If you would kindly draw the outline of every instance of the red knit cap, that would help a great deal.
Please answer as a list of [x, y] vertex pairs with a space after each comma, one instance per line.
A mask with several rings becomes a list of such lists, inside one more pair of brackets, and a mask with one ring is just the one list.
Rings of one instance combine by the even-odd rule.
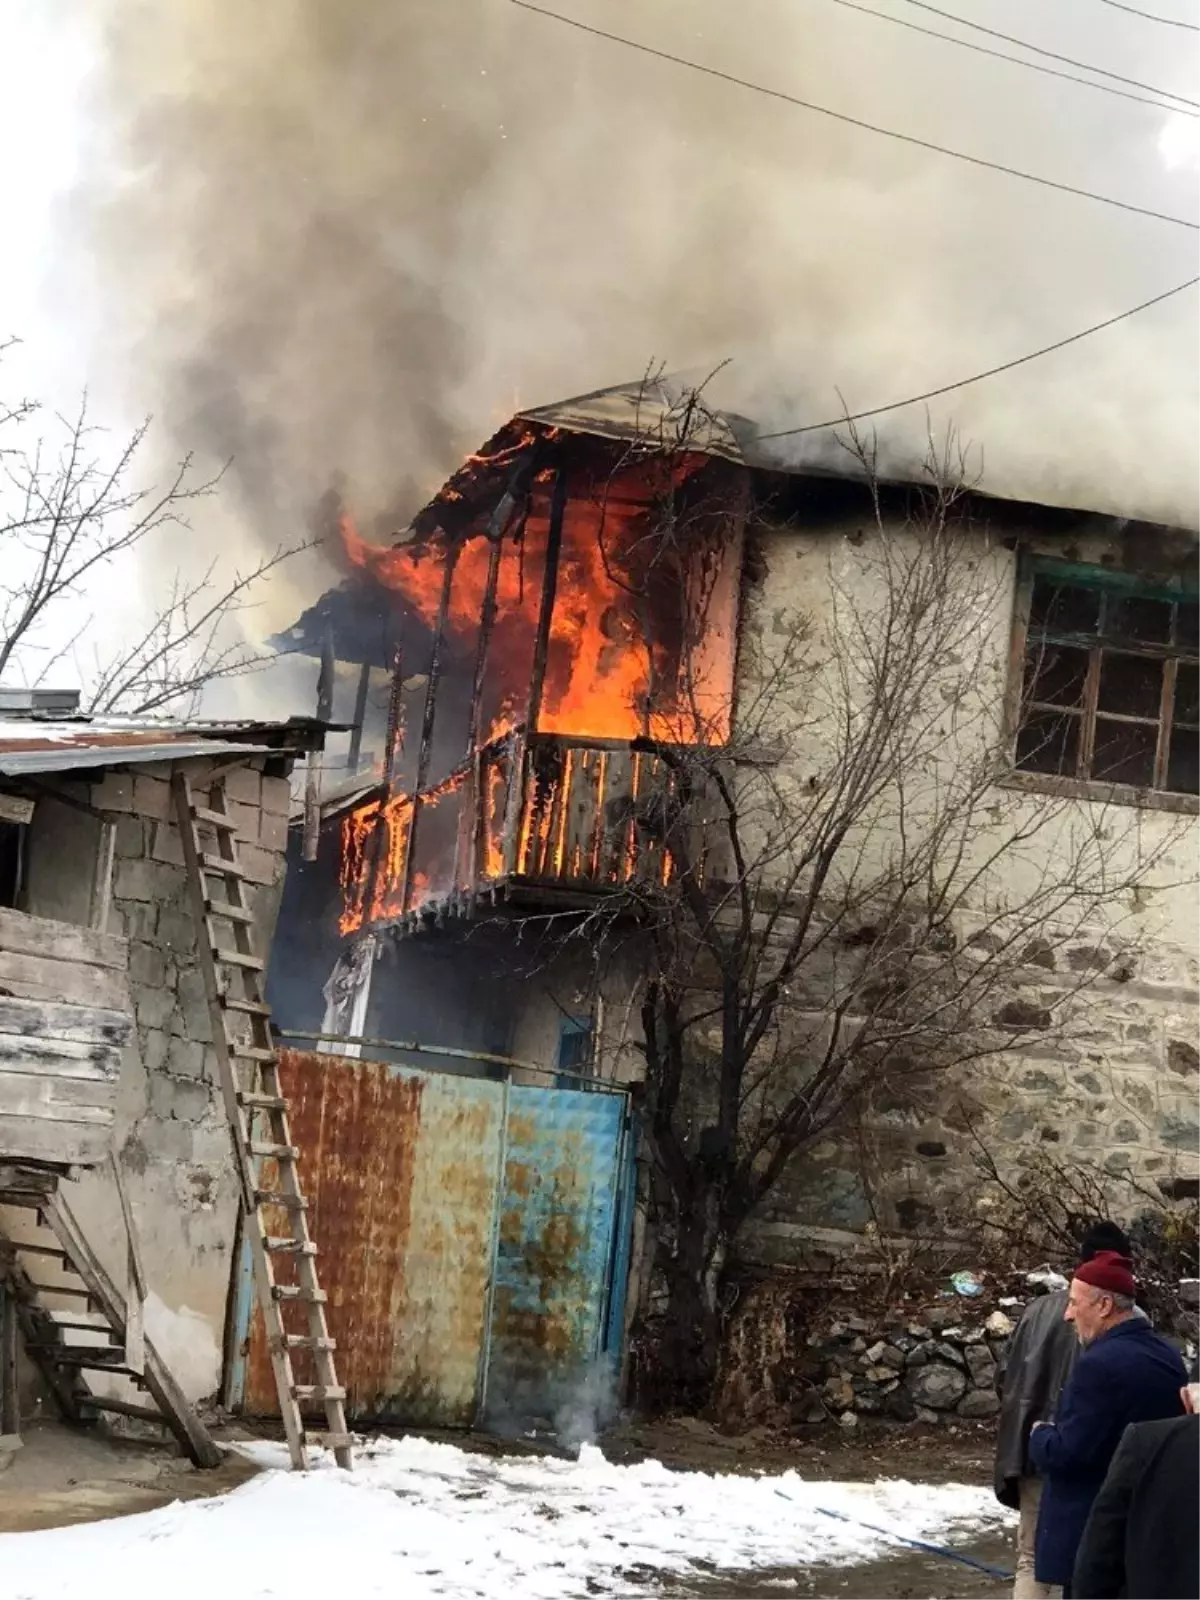
[[1135, 1293], [1135, 1284], [1132, 1261], [1129, 1257], [1112, 1250], [1102, 1250], [1089, 1260], [1075, 1268], [1074, 1277], [1106, 1293], [1133, 1297]]

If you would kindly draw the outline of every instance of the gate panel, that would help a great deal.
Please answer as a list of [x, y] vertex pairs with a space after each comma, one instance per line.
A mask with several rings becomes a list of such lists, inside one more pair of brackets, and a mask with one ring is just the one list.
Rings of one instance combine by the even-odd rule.
[[[347, 1415], [355, 1421], [386, 1417], [452, 1426], [472, 1422], [477, 1401], [503, 1117], [503, 1088], [495, 1082], [421, 1072], [394, 1065], [289, 1050], [280, 1052], [281, 1085], [289, 1100], [292, 1140], [299, 1148], [331, 1334], [336, 1341], [339, 1381], [347, 1388]], [[253, 1415], [277, 1415], [277, 1398], [259, 1310], [247, 1282], [238, 1286], [236, 1343], [245, 1358], [232, 1361], [231, 1402]], [[313, 1382], [303, 1351], [293, 1353], [296, 1382]]]
[[502, 1431], [516, 1426], [569, 1427], [569, 1415], [590, 1392], [602, 1348], [617, 1204], [625, 1098], [621, 1095], [513, 1085], [509, 1091], [509, 1108], [485, 1386], [484, 1424]]

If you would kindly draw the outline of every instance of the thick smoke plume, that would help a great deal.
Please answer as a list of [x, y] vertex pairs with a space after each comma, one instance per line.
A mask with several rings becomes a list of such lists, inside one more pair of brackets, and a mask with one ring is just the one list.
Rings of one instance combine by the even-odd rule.
[[[1195, 234], [885, 140], [618, 47], [495, 0], [278, 0], [263, 6], [232, 0], [108, 0], [90, 106], [90, 144], [66, 254], [99, 275], [103, 361], [128, 365], [133, 403], [158, 409], [181, 444], [235, 457], [230, 547], [292, 539], [337, 473], [365, 531], [393, 529], [511, 411], [638, 376], [652, 359], [697, 372], [731, 357], [714, 398], [778, 428], [866, 407], [919, 392], [1051, 341], [1190, 275]], [[562, 0], [573, 15], [717, 67], [944, 144], [1183, 216], [1194, 210], [1194, 172], [1162, 154], [1186, 146], [1196, 123], [955, 48], [822, 0], [643, 0], [642, 4]], [[946, 399], [930, 415], [982, 449], [986, 488], [1174, 521], [1195, 521], [1197, 296], [1193, 292], [1053, 357]], [[1169, 30], [1082, 0], [1023, 4], [961, 5], [975, 18], [1182, 94], [1195, 93], [1192, 58]], [[891, 456], [922, 455], [926, 416], [920, 407], [881, 420], [881, 441]], [[829, 450], [828, 435], [808, 435], [795, 453]]]

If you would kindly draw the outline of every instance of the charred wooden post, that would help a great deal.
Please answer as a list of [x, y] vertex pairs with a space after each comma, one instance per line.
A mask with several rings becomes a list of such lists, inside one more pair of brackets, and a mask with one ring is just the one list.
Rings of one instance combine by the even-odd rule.
[[361, 666], [357, 688], [350, 739], [347, 757], [347, 769], [352, 772], [357, 771], [361, 757], [362, 739], [370, 680], [370, 665], [365, 661]]
[[441, 671], [445, 630], [455, 569], [460, 546], [456, 542], [448, 544], [442, 589], [440, 597], [430, 660], [413, 792], [412, 805], [403, 872], [400, 911], [402, 915], [409, 910], [411, 892], [413, 860], [419, 822], [422, 792], [427, 781], [438, 687]]
[[[313, 751], [307, 758], [302, 856], [306, 862], [314, 862], [318, 855], [320, 823], [320, 768]], [[330, 722], [332, 715], [334, 675], [334, 656], [332, 632], [327, 630], [324, 639], [317, 688], [316, 716], [319, 721]]]

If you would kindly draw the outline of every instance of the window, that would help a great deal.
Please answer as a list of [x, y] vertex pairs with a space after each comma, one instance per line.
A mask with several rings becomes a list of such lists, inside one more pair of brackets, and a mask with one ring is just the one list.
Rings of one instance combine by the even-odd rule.
[[591, 1017], [574, 1017], [561, 1019], [558, 1050], [556, 1066], [559, 1073], [568, 1075], [558, 1080], [558, 1087], [583, 1087], [576, 1079], [589, 1074], [592, 1060], [593, 1026]]
[[1089, 786], [1123, 786], [1133, 791], [1196, 797], [1200, 748], [1200, 693], [1198, 689], [1198, 598], [1196, 593], [1151, 586], [1104, 569], [1036, 559], [1027, 572], [1024, 597], [1027, 604], [1020, 711], [1014, 762], [1018, 772], [1051, 775]]

